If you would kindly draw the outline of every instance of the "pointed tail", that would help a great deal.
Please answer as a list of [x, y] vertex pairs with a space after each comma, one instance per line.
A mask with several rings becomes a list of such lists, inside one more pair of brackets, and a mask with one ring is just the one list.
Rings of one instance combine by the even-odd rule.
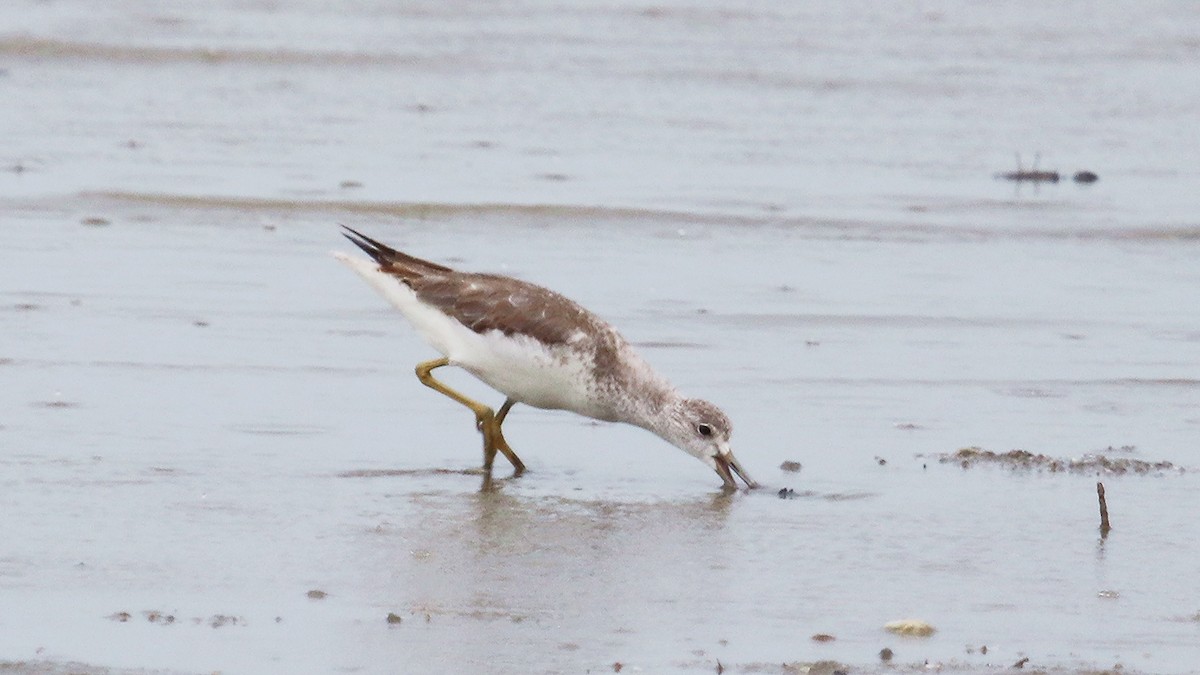
[[451, 272], [451, 268], [405, 254], [365, 235], [345, 225], [341, 225], [345, 237], [368, 255], [383, 268], [392, 267], [412, 270], [419, 273], [440, 272]]

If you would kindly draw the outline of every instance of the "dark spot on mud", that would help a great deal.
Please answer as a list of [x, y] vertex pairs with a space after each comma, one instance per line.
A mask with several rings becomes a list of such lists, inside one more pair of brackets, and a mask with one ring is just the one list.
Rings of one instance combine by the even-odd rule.
[[800, 462], [788, 460], [781, 463], [779, 468], [783, 471], [793, 473], [801, 472], [802, 466]]
[[42, 306], [34, 303], [18, 303], [13, 305], [13, 309], [17, 311], [33, 311], [37, 310], [42, 309]]
[[612, 664], [613, 671], [619, 673], [624, 667], [622, 663], [618, 661]]
[[881, 457], [877, 456], [874, 457], [874, 458], [876, 462], [879, 466], [883, 466], [887, 465], [887, 460]]
[[176, 617], [170, 614], [166, 614], [156, 611], [146, 611], [142, 613], [146, 618], [148, 622], [164, 625], [173, 625], [176, 621]]
[[1099, 474], [1118, 475], [1131, 473], [1140, 475], [1185, 472], [1185, 467], [1179, 467], [1168, 461], [1149, 461], [1125, 457], [1112, 458], [1102, 454], [1087, 454], [1079, 458], [1069, 459], [1057, 458], [1018, 449], [1000, 453], [975, 447], [967, 447], [950, 454], [938, 455], [940, 463], [956, 463], [965, 469], [986, 465], [998, 466], [1012, 470], [1046, 471], [1051, 473], [1064, 472], [1093, 475]]
[[245, 621], [239, 617], [226, 615], [222, 615], [218, 614], [211, 617], [208, 622], [213, 629], [231, 625], [244, 625]]
[[[206, 619], [201, 617], [192, 617], [191, 622], [196, 625], [207, 624], [214, 628], [230, 625], [245, 625], [245, 620], [239, 617], [219, 614]], [[149, 623], [165, 626], [174, 625], [183, 621], [175, 615], [157, 610], [145, 610], [141, 613]], [[129, 612], [121, 611], [108, 616], [109, 620], [125, 623], [131, 620], [132, 616]], [[277, 623], [283, 619], [276, 618]]]
[[561, 182], [566, 181], [570, 178], [566, 174], [558, 173], [544, 173], [537, 176], [537, 177], [543, 180], [555, 182]]
[[885, 647], [886, 648], [881, 649], [878, 655], [881, 661], [887, 662], [891, 661], [894, 656], [894, 652], [889, 648]]
[[343, 189], [355, 189], [363, 187], [363, 183], [359, 181], [355, 180], [345, 180], [339, 183], [339, 187]]
[[1060, 179], [1060, 174], [1055, 171], [1022, 170], [1022, 171], [1002, 173], [996, 177], [1006, 180], [1018, 182], [1046, 182], [1057, 183]]
[[1073, 178], [1074, 182], [1088, 184], [1096, 182], [1098, 179], [1098, 175], [1092, 171], [1082, 170], [1084, 171], [1079, 171], [1074, 174]]
[[386, 622], [390, 625], [397, 625], [402, 623], [402, 618], [397, 614], [393, 612], [389, 612], [386, 617]]
[[[981, 647], [979, 647], [979, 653], [983, 653], [984, 656], [988, 651], [988, 645], [984, 645]], [[973, 646], [967, 644], [967, 653], [973, 653], [977, 651]]]
[[828, 634], [819, 633], [811, 636], [811, 639], [816, 642], [823, 643], [832, 642], [836, 640], [835, 636]]
[[314, 589], [307, 592], [306, 595], [309, 599], [319, 600], [324, 599], [329, 595], [325, 591], [319, 590]]
[[111, 224], [111, 221], [102, 217], [85, 217], [79, 221], [83, 225], [97, 227], [106, 226]]

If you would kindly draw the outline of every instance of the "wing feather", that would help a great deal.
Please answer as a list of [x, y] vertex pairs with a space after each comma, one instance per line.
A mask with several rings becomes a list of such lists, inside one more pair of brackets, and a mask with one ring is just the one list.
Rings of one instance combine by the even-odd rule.
[[413, 290], [419, 299], [441, 310], [475, 332], [480, 334], [495, 330], [507, 335], [522, 334], [537, 338], [547, 344], [565, 344], [576, 340], [585, 326], [589, 331], [600, 321], [577, 303], [551, 290], [512, 278], [495, 275], [458, 273], [448, 274], [434, 274], [404, 280]]

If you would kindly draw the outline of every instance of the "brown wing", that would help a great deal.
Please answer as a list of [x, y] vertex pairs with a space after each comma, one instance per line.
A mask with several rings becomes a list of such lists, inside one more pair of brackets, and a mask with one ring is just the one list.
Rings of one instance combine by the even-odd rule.
[[346, 237], [378, 263], [381, 270], [396, 277], [413, 289], [419, 299], [436, 307], [477, 333], [499, 330], [506, 335], [523, 334], [535, 337], [548, 344], [563, 344], [574, 338], [582, 328], [593, 335], [612, 331], [583, 307], [554, 291], [512, 278], [498, 275], [465, 273], [402, 253], [343, 225]]
[[597, 319], [583, 307], [554, 291], [512, 278], [497, 275], [435, 272], [415, 278], [402, 278], [414, 291], [419, 299], [436, 307], [477, 333], [499, 330], [506, 335], [527, 334], [549, 344], [563, 344], [575, 337], [580, 330], [594, 330]]

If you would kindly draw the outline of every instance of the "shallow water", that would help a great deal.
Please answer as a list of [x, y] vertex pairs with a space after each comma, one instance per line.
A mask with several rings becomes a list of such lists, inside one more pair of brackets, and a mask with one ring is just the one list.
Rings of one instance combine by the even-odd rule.
[[[502, 9], [365, 3], [333, 15], [317, 4], [231, 3], [167, 12], [133, 3], [12, 3], [0, 10], [0, 84], [6, 99], [0, 193], [0, 661], [192, 672], [572, 672], [623, 669], [663, 672], [782, 672], [781, 664], [832, 660], [870, 671], [887, 645], [898, 664], [980, 672], [1030, 658], [1029, 668], [1195, 672], [1199, 629], [1200, 321], [1195, 148], [1179, 138], [1200, 112], [1195, 13], [1178, 4], [1073, 6], [971, 8], [934, 4], [870, 12], [833, 3], [784, 12], [719, 7], [517, 4]], [[733, 417], [737, 454], [767, 490], [723, 496], [711, 471], [642, 431], [517, 407], [505, 433], [532, 470], [494, 494], [478, 494], [479, 439], [467, 412], [419, 385], [410, 368], [433, 353], [366, 286], [329, 258], [339, 221], [442, 263], [512, 274], [559, 289], [611, 320], [684, 390], [719, 402]], [[1186, 471], [1115, 477], [957, 467], [936, 457], [972, 445], [1074, 458], [1089, 453], [1172, 462]], [[1013, 186], [991, 176], [1012, 169], [1014, 150], [1047, 168], [1096, 170], [1100, 183]], [[930, 639], [896, 638], [882, 624], [912, 616], [938, 627]], [[1114, 531], [1099, 539], [1095, 480], [1105, 481]], [[490, 401], [500, 398], [460, 373], [449, 380]]]

